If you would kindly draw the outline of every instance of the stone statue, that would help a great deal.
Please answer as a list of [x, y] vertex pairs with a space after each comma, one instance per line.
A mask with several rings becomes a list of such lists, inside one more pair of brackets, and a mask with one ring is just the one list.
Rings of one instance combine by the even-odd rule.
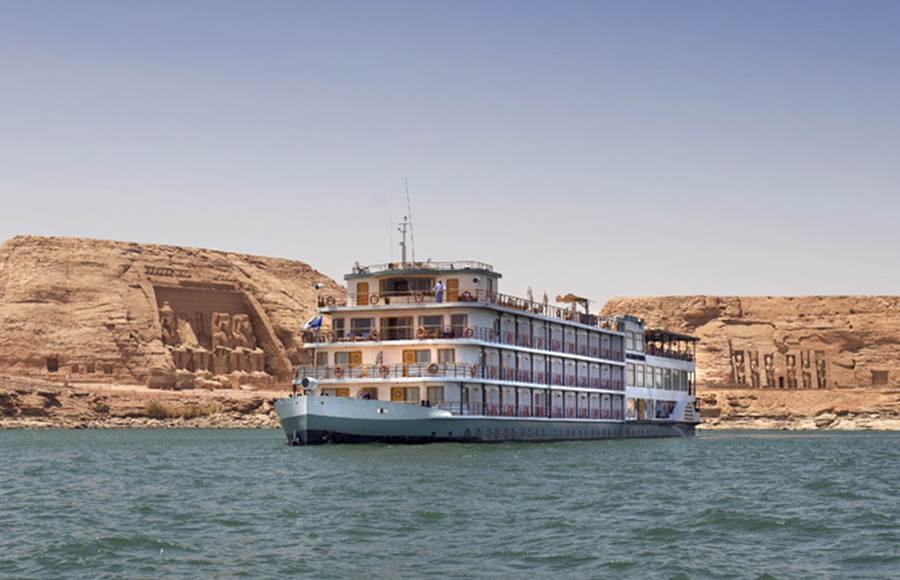
[[797, 389], [797, 378], [796, 355], [792, 354], [788, 354], [786, 357], [787, 385], [788, 389]]
[[759, 356], [758, 350], [750, 353], [749, 354], [750, 376], [752, 388], [760, 388]]
[[245, 348], [253, 351], [257, 346], [255, 337], [250, 320], [249, 315], [245, 314], [237, 314], [232, 317], [233, 328], [232, 333], [234, 348]]
[[817, 351], [816, 356], [816, 363], [817, 385], [819, 389], [823, 389], [827, 388], [826, 365], [826, 361], [823, 354], [822, 356]]
[[764, 363], [766, 379], [766, 388], [776, 388], [775, 374], [774, 355], [772, 354], [764, 354]]
[[812, 379], [810, 354], [807, 350], [806, 356], [804, 357], [802, 350], [800, 354], [801, 364], [801, 370], [802, 384], [804, 389], [808, 389], [811, 388], [811, 377]]
[[744, 363], [744, 356], [743, 351], [735, 351], [732, 356], [734, 377], [736, 384], [740, 385], [744, 385], [746, 382]]
[[232, 330], [230, 320], [230, 315], [227, 313], [213, 313], [212, 318], [212, 347], [215, 352], [221, 349], [231, 349], [233, 345]]
[[162, 340], [164, 345], [171, 346], [175, 346], [179, 344], [179, 340], [177, 330], [177, 318], [175, 313], [168, 301], [164, 301], [162, 306], [159, 310], [160, 317], [160, 321], [162, 328]]

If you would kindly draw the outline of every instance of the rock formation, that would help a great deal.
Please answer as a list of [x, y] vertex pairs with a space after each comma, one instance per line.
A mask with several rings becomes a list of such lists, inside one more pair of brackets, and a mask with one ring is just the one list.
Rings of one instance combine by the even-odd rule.
[[339, 295], [344, 291], [335, 282], [301, 262], [190, 248], [85, 239], [19, 236], [0, 245], [0, 374], [65, 380], [71, 382], [112, 382], [170, 388], [248, 384], [263, 386], [289, 382], [292, 365], [307, 361], [309, 355], [302, 347], [302, 324], [315, 312], [317, 283], [324, 283], [326, 292]]
[[658, 327], [699, 337], [701, 341], [697, 348], [697, 382], [702, 387], [736, 387], [803, 390], [845, 388], [888, 388], [900, 385], [900, 297], [884, 296], [739, 297], [676, 296], [669, 297], [613, 298], [603, 306], [603, 314], [630, 314], [644, 319], [649, 328]]

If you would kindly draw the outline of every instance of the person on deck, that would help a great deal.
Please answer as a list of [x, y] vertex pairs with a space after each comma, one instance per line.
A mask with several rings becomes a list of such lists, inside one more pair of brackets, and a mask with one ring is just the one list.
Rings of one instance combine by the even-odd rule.
[[435, 302], [439, 303], [443, 301], [443, 293], [445, 289], [443, 282], [439, 279], [433, 289], [435, 293]]

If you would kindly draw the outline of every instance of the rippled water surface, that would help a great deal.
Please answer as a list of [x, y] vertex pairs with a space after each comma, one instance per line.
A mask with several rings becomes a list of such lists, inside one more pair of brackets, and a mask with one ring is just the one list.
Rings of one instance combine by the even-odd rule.
[[900, 574], [900, 433], [703, 433], [696, 438], [538, 444], [288, 447], [281, 431], [138, 430], [130, 431], [0, 431], [0, 578], [618, 578], [897, 578]]

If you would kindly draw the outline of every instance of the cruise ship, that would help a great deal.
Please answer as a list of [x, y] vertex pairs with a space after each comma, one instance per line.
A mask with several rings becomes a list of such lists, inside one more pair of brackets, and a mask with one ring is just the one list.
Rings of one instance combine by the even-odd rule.
[[319, 296], [319, 313], [303, 339], [314, 364], [296, 366], [293, 395], [276, 401], [276, 410], [290, 444], [385, 442], [396, 443], [541, 441], [692, 436], [700, 419], [695, 403], [695, 358], [697, 338], [660, 329], [646, 329], [641, 319], [631, 316], [598, 316], [589, 312], [589, 300], [569, 294], [557, 297], [556, 303], [500, 293], [501, 274], [482, 262], [403, 262], [354, 267], [346, 276], [347, 294]]

